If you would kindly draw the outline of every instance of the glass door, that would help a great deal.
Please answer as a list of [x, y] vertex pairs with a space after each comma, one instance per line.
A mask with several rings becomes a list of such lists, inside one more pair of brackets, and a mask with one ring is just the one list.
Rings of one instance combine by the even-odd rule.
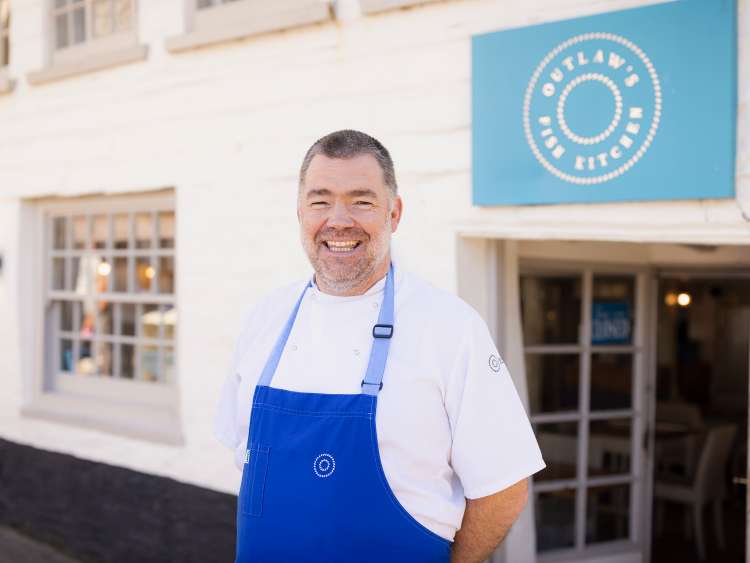
[[554, 271], [526, 268], [521, 275], [522, 321], [530, 416], [548, 468], [534, 476], [534, 495], [538, 559], [543, 560], [549, 556], [579, 560], [616, 551], [634, 553], [627, 561], [641, 561], [641, 528], [643, 478], [644, 384], [645, 273], [583, 267]]

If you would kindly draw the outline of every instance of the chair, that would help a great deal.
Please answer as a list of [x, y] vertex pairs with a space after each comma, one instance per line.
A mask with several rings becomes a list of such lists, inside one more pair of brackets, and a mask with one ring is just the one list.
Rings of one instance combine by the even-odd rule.
[[[696, 435], [687, 435], [682, 439], [663, 442], [656, 441], [655, 458], [657, 472], [664, 472], [668, 473], [681, 472], [684, 477], [693, 475], [696, 459], [695, 451], [697, 450]], [[679, 425], [690, 431], [702, 431], [704, 427], [703, 417], [699, 408], [695, 405], [681, 401], [657, 402], [656, 415], [657, 432], [662, 425]]]
[[725, 545], [723, 525], [722, 502], [726, 496], [725, 472], [736, 430], [736, 425], [722, 425], [713, 428], [709, 431], [698, 460], [696, 472], [691, 481], [684, 482], [656, 481], [654, 489], [654, 495], [657, 501], [657, 532], [661, 531], [663, 519], [663, 508], [660, 501], [671, 501], [692, 506], [693, 518], [698, 554], [701, 560], [705, 559], [705, 547], [702, 516], [705, 505], [711, 503], [713, 508], [715, 529], [719, 546], [723, 549]]

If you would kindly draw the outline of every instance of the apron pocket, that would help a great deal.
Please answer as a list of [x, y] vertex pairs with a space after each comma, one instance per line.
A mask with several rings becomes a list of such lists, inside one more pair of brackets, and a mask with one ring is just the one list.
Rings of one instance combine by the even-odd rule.
[[269, 447], [258, 444], [249, 447], [249, 461], [245, 464], [240, 493], [240, 504], [241, 512], [250, 516], [260, 517], [262, 513], [262, 509], [265, 484], [269, 460]]

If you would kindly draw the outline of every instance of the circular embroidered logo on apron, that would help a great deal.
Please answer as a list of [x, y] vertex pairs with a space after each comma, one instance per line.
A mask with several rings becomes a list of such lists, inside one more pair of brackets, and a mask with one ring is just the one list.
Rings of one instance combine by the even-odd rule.
[[489, 367], [495, 372], [499, 372], [502, 364], [502, 362], [498, 357], [494, 355], [490, 355], [489, 360]]
[[326, 453], [322, 453], [316, 457], [313, 466], [314, 471], [317, 476], [321, 478], [329, 477], [334, 471], [336, 466], [334, 457], [330, 454]]

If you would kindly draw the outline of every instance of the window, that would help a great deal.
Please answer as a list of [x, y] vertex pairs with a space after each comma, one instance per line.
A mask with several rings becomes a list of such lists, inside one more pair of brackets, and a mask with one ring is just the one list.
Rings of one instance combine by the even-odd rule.
[[203, 9], [211, 7], [238, 1], [239, 0], [197, 0], [197, 9]]
[[637, 517], [644, 484], [641, 471], [642, 455], [639, 438], [643, 431], [643, 409], [639, 392], [644, 382], [643, 345], [643, 278], [640, 282], [637, 274], [573, 267], [568, 271], [550, 272], [541, 267], [527, 269], [520, 280], [523, 336], [531, 421], [548, 467], [534, 476], [534, 493], [537, 547], [540, 556], [565, 554], [580, 559], [590, 549], [612, 550], [624, 544], [635, 545], [640, 541]]
[[57, 199], [41, 205], [40, 224], [42, 252], [40, 286], [44, 296], [44, 307], [38, 314], [38, 333], [42, 335], [39, 356], [44, 358], [37, 381], [32, 412], [73, 421], [98, 422], [102, 428], [174, 442], [180, 440], [176, 379], [176, 347], [177, 321], [175, 267], [175, 213], [172, 192], [158, 192], [150, 195]]
[[169, 51], [176, 52], [264, 33], [327, 21], [333, 16], [329, 0], [275, 0], [271, 2], [267, 0], [186, 0], [188, 33], [167, 39], [166, 46]]
[[438, 0], [360, 0], [363, 13], [369, 14], [381, 12], [393, 9], [402, 8], [421, 4], [425, 4], [437, 1]]
[[133, 21], [133, 0], [54, 0], [53, 16], [55, 35], [55, 49], [61, 49], [132, 29]]
[[49, 286], [48, 347], [53, 350], [55, 384], [62, 378], [81, 377], [113, 378], [162, 384], [173, 380], [176, 313], [174, 294], [174, 212], [168, 209], [152, 210], [134, 207], [130, 210], [88, 213], [84, 210], [70, 214], [50, 214], [48, 228], [51, 238], [48, 256]]
[[10, 0], [0, 0], [0, 94], [4, 94], [10, 92], [13, 86], [13, 82], [7, 77], [6, 68], [10, 61], [10, 38], [9, 33], [10, 29]]
[[46, 67], [39, 71], [29, 73], [28, 78], [30, 83], [39, 84], [83, 73], [145, 59], [148, 48], [137, 43], [137, 4], [135, 0], [50, 0], [50, 29], [48, 63]]
[[6, 67], [9, 63], [10, 46], [9, 35], [10, 13], [10, 0], [0, 0], [0, 67]]

